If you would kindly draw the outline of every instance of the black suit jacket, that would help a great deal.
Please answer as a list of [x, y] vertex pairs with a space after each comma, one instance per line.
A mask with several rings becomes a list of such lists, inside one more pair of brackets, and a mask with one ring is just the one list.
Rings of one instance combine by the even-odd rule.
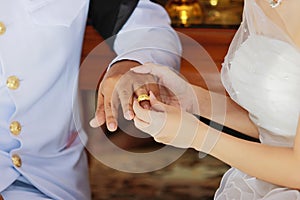
[[[116, 34], [122, 27], [126, 22], [135, 8], [139, 0], [90, 0], [89, 17], [89, 21], [94, 27], [101, 35], [105, 39], [106, 39]], [[151, 1], [158, 3], [163, 1], [153, 0]]]
[[138, 0], [91, 0], [90, 2], [89, 17], [89, 21], [100, 34], [105, 39], [115, 34], [121, 29], [123, 25], [129, 17], [136, 6], [138, 2]]

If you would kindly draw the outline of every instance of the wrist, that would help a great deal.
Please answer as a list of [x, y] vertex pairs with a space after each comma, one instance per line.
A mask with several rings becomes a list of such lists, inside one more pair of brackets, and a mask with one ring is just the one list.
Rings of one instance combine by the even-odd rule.
[[194, 114], [210, 119], [211, 117], [211, 113], [212, 111], [211, 106], [211, 102], [212, 98], [208, 90], [198, 86], [192, 85], [192, 88], [195, 93], [197, 104], [196, 104], [198, 107], [194, 109], [193, 115]]
[[193, 143], [193, 144], [192, 148], [196, 149], [198, 151], [203, 152], [206, 154], [211, 154], [211, 153], [218, 141], [222, 133], [219, 131], [213, 128], [212, 128], [201, 122], [199, 122], [198, 131], [197, 129], [197, 134]]

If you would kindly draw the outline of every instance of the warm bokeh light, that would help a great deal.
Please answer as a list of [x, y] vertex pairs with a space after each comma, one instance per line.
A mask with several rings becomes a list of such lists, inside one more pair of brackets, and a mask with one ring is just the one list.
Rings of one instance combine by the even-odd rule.
[[166, 9], [168, 12], [172, 21], [172, 24], [176, 26], [182, 26], [187, 27], [200, 24], [203, 22], [204, 16], [202, 8], [198, 0], [170, 0], [166, 5]]

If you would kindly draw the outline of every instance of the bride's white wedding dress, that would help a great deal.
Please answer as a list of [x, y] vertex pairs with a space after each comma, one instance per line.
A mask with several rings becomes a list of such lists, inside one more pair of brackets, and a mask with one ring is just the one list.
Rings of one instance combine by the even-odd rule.
[[[300, 49], [291, 40], [288, 35], [267, 16], [255, 0], [245, 0], [243, 21], [230, 47], [222, 69], [222, 81], [230, 96], [240, 105], [249, 111], [250, 118], [257, 125], [260, 134], [259, 136], [261, 143], [277, 146], [293, 147], [298, 121], [300, 110]], [[244, 200], [254, 200], [258, 199], [275, 200], [300, 200], [300, 191], [286, 188], [280, 186], [274, 185], [250, 176], [232, 167], [224, 176], [221, 182], [220, 188], [216, 192], [215, 199], [220, 200], [226, 199], [231, 200], [237, 199]]]

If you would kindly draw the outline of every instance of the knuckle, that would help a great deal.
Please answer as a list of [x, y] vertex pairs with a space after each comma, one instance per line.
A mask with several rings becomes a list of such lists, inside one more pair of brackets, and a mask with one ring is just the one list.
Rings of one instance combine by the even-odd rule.
[[108, 123], [114, 121], [116, 119], [112, 116], [114, 115], [108, 114], [110, 115], [106, 115], [106, 120]]
[[132, 92], [128, 92], [130, 91], [123, 89], [119, 91], [118, 92], [121, 97], [127, 97], [132, 96]]
[[104, 108], [106, 111], [110, 111], [112, 106], [111, 102], [106, 103], [104, 106]]
[[98, 103], [96, 112], [100, 112], [104, 111], [104, 105], [103, 104], [99, 104]]

